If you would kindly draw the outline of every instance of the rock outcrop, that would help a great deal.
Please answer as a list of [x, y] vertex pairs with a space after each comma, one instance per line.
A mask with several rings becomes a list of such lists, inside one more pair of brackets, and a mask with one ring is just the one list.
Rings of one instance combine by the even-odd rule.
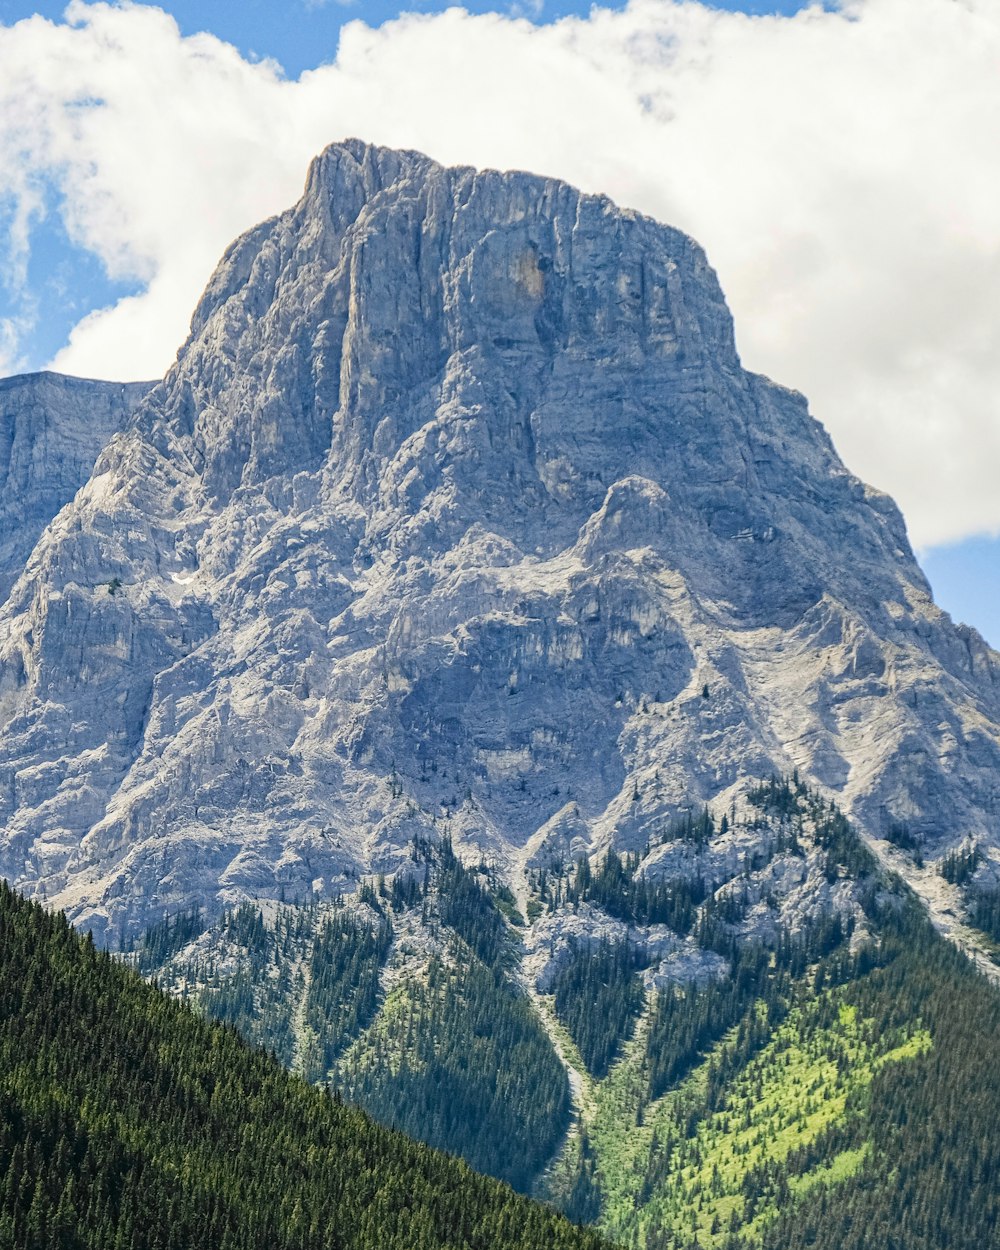
[[0, 604], [4, 601], [46, 525], [88, 480], [99, 452], [120, 429], [154, 383], [118, 384], [73, 378], [44, 372], [0, 380]]
[[801, 396], [741, 368], [723, 295], [703, 252], [688, 236], [558, 182], [523, 174], [442, 168], [423, 156], [349, 142], [331, 147], [313, 163], [301, 203], [235, 242], [208, 285], [176, 364], [101, 453], [88, 483], [45, 529], [0, 614], [0, 870], [22, 889], [45, 894], [109, 942], [186, 903], [340, 892], [365, 871], [390, 871], [405, 860], [413, 834], [440, 834], [513, 872], [558, 850], [640, 849], [676, 815], [705, 802], [724, 812], [755, 778], [792, 768], [835, 797], [872, 838], [902, 821], [934, 854], [970, 836], [994, 848], [1000, 769], [1000, 658], [934, 606], [893, 502], [850, 475]]

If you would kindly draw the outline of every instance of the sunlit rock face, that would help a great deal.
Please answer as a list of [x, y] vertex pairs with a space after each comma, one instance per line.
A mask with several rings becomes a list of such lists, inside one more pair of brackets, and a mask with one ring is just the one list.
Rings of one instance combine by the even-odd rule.
[[547, 854], [639, 847], [690, 804], [726, 809], [754, 777], [793, 768], [837, 798], [871, 836], [902, 820], [937, 849], [970, 835], [995, 839], [1000, 762], [998, 656], [934, 607], [894, 504], [849, 474], [801, 397], [741, 368], [723, 295], [701, 249], [686, 235], [561, 183], [529, 175], [442, 168], [424, 157], [347, 141], [315, 160], [300, 204], [233, 243], [208, 286], [175, 366], [123, 422], [135, 393], [66, 391], [91, 415], [51, 427], [67, 472], [86, 460], [82, 431], [107, 426], [90, 480], [56, 516], [76, 486], [24, 507], [48, 523], [0, 613], [0, 870], [24, 890], [43, 893], [108, 941], [182, 905], [351, 889], [358, 873], [391, 870], [405, 860], [414, 833], [442, 834], [502, 865], [543, 861]]

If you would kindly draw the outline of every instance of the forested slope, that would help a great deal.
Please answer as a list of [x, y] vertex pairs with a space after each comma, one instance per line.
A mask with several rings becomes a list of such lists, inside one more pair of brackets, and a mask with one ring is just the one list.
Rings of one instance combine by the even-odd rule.
[[[414, 841], [408, 873], [364, 881], [353, 899], [261, 910], [247, 904], [212, 924], [189, 911], [154, 926], [130, 957], [195, 1002], [263, 1042], [309, 1079], [335, 1088], [383, 1122], [452, 1152], [636, 1250], [841, 1250], [981, 1250], [1000, 1220], [1000, 1083], [994, 1069], [1000, 1034], [1000, 994], [933, 927], [903, 881], [886, 873], [840, 811], [795, 778], [772, 778], [751, 789], [744, 807], [721, 817], [695, 812], [637, 853], [565, 861], [530, 870], [519, 898], [485, 864], [462, 866], [449, 842]], [[734, 838], [737, 852], [722, 860], [720, 838]]]
[[76, 934], [63, 918], [22, 900], [0, 882], [0, 1246], [38, 1250], [308, 1250], [312, 1247], [393, 1250], [444, 1249], [535, 1250], [539, 1247], [598, 1250], [603, 1241], [454, 1160], [384, 1128], [286, 1071], [271, 1057], [246, 1045], [232, 1029], [200, 1019]]

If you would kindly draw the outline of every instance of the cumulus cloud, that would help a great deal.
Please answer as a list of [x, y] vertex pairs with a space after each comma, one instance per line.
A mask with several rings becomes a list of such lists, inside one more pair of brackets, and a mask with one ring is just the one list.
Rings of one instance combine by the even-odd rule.
[[456, 8], [433, 16], [407, 16], [376, 30], [355, 21], [344, 28], [334, 61], [289, 82], [272, 63], [249, 63], [213, 37], [181, 38], [171, 18], [151, 7], [75, 3], [61, 25], [34, 18], [0, 31], [0, 191], [11, 208], [8, 252], [23, 259], [44, 186], [58, 187], [71, 239], [99, 255], [112, 276], [142, 279], [146, 291], [82, 320], [54, 365], [69, 371], [115, 377], [156, 375], [167, 366], [215, 259], [236, 233], [295, 200], [309, 158], [329, 141], [351, 135], [423, 150], [442, 161], [528, 169], [561, 177], [681, 226], [705, 245], [731, 302], [744, 363], [805, 391], [851, 468], [897, 497], [921, 545], [1000, 530], [1000, 495], [993, 483], [1000, 464], [1000, 176], [999, 9], [994, 0], [847, 0], [833, 13], [817, 6], [791, 18], [749, 17], [673, 0], [633, 0], [627, 7], [543, 26], [498, 14], [473, 16]]

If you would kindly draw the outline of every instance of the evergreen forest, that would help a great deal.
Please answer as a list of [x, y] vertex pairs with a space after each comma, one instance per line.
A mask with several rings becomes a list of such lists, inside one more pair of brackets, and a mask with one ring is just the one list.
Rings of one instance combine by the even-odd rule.
[[563, 1218], [460, 1162], [375, 1124], [368, 1116], [284, 1070], [274, 1057], [247, 1045], [231, 1027], [203, 1020], [75, 933], [63, 917], [21, 899], [2, 883], [0, 898], [0, 1246], [23, 1250], [328, 1250], [332, 1246], [364, 1250], [597, 1250], [603, 1243], [596, 1232], [576, 1229]]

